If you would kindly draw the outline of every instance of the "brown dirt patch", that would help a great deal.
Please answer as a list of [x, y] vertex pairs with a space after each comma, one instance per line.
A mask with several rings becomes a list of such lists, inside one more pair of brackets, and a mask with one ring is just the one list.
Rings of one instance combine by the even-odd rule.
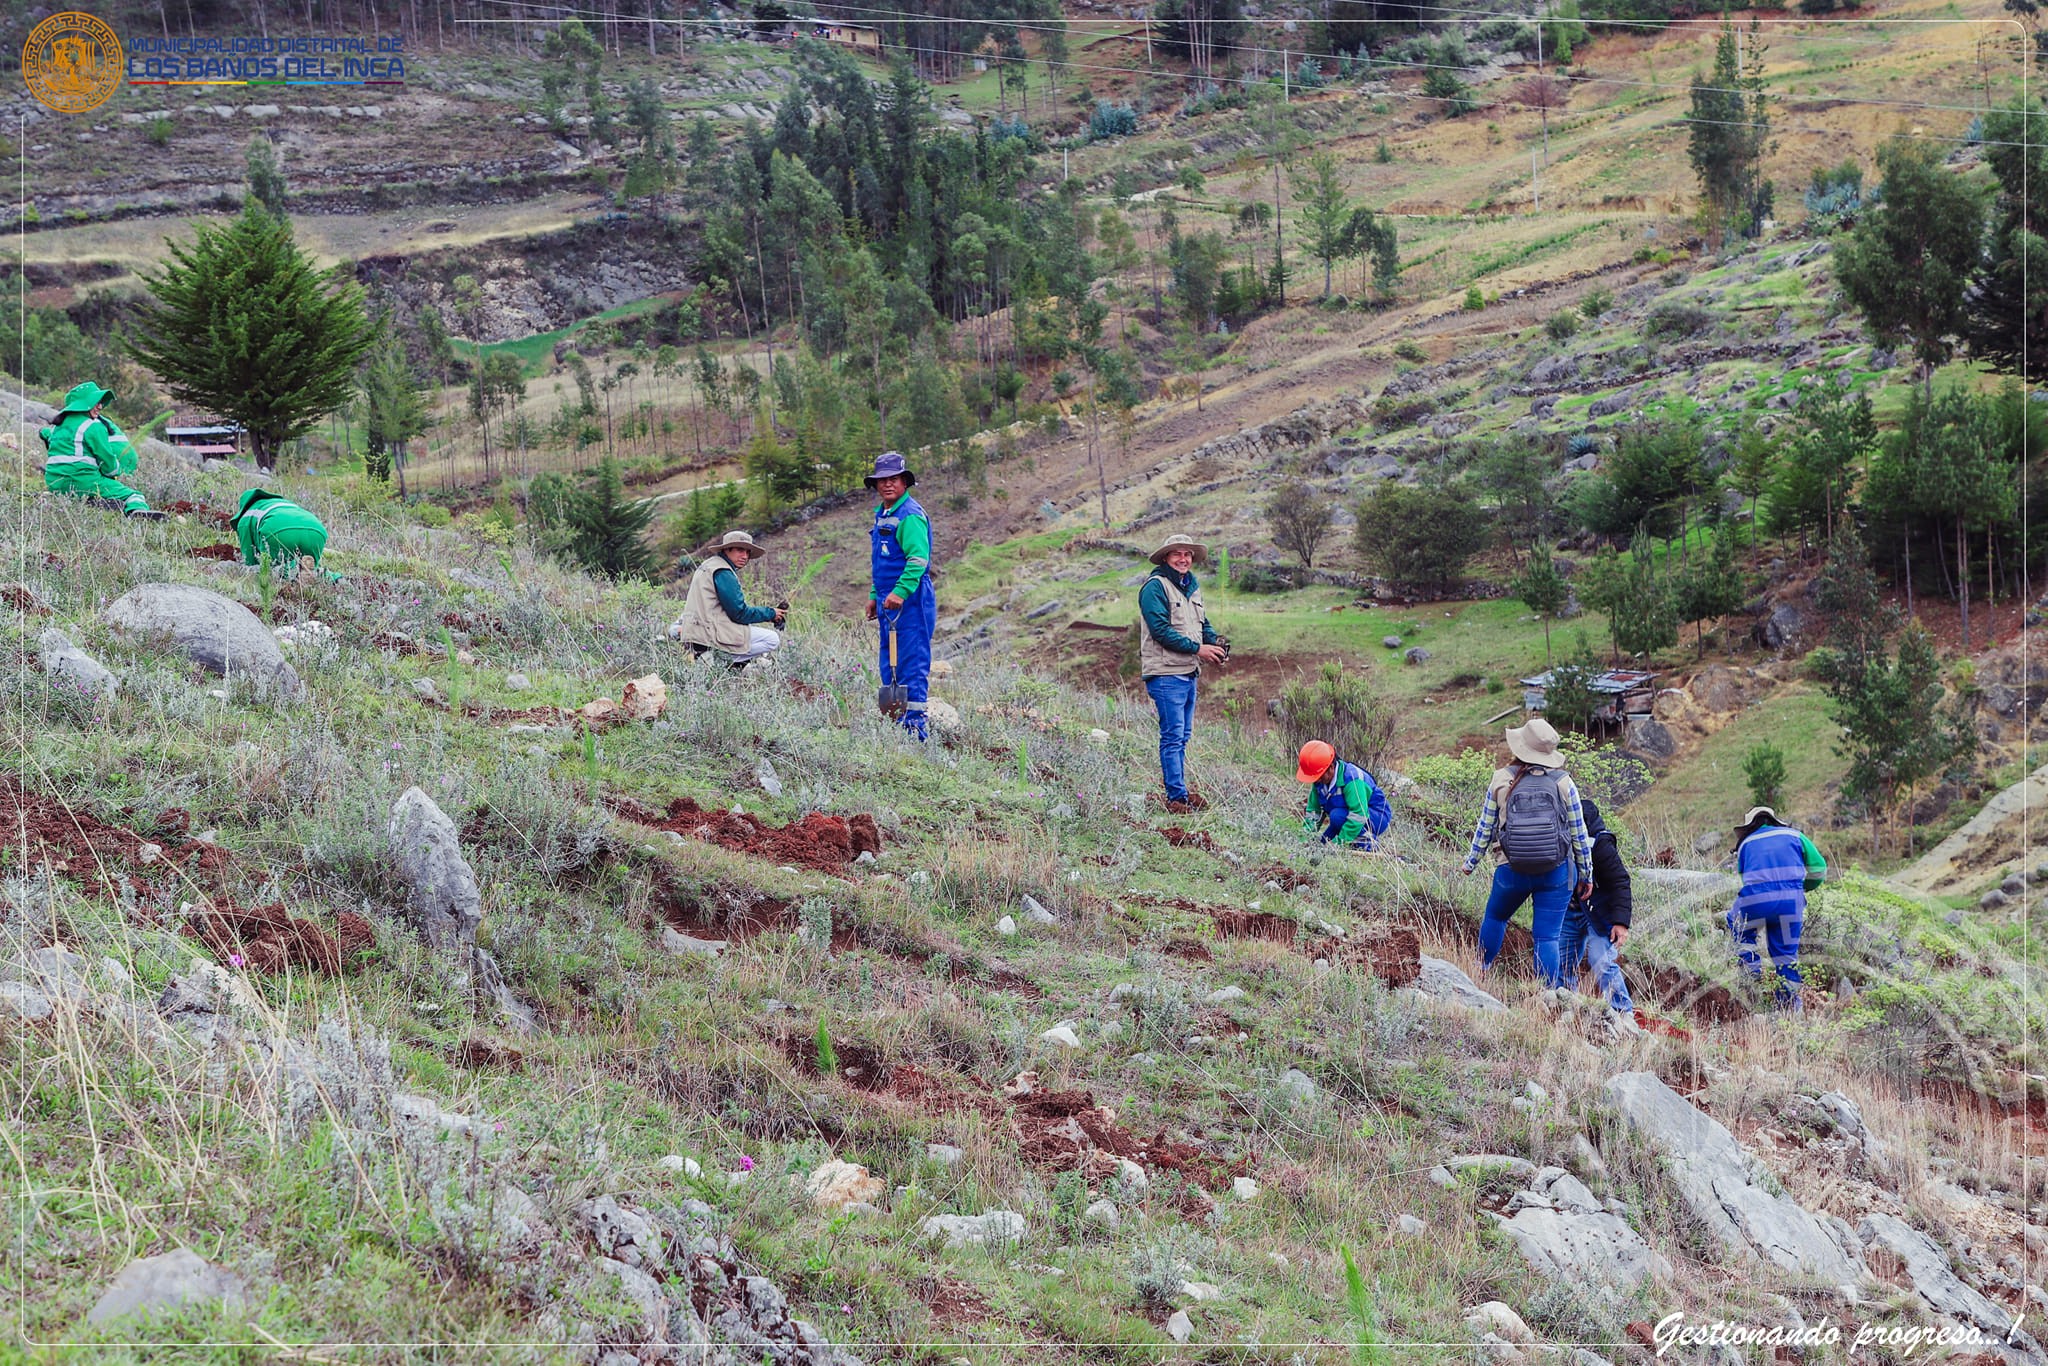
[[187, 916], [186, 932], [200, 939], [221, 961], [230, 962], [238, 955], [251, 970], [276, 974], [290, 968], [329, 974], [340, 973], [344, 961], [339, 941], [312, 921], [290, 917], [281, 903], [246, 910], [226, 900], [204, 903]]
[[1218, 847], [1212, 837], [1206, 831], [1190, 831], [1176, 825], [1159, 827], [1158, 833], [1174, 848], [1195, 848], [1211, 853], [1219, 852]]
[[232, 562], [239, 558], [239, 548], [232, 544], [221, 543], [189, 548], [185, 553], [188, 557], [225, 562]]
[[1647, 994], [1666, 1010], [1683, 1008], [1695, 1017], [1714, 1024], [1729, 1023], [1745, 1019], [1753, 1012], [1726, 988], [1717, 984], [1708, 984], [1696, 975], [1676, 967], [1666, 967], [1649, 978]]
[[[110, 825], [89, 814], [27, 791], [14, 774], [0, 772], [0, 846], [18, 850], [21, 868], [45, 862], [55, 871], [75, 877], [100, 896], [117, 896], [121, 877], [141, 886], [169, 880], [181, 871], [206, 888], [216, 887], [236, 867], [232, 854], [219, 846], [183, 838], [190, 818], [183, 810], [168, 811], [159, 819], [157, 840], [149, 841], [131, 829]], [[142, 846], [153, 841], [163, 851], [147, 865], [140, 861]]]
[[1278, 882], [1284, 891], [1291, 892], [1301, 888], [1312, 888], [1315, 884], [1314, 878], [1303, 872], [1288, 867], [1278, 862], [1273, 862], [1252, 869], [1252, 876], [1261, 882], [1270, 881]]
[[[712, 888], [699, 895], [675, 889], [663, 873], [656, 876], [662, 917], [679, 931], [697, 938], [743, 941], [770, 930], [787, 929], [795, 923], [788, 902], [750, 890], [723, 886]], [[835, 947], [839, 947], [840, 931], [835, 925]]]
[[1208, 946], [1200, 941], [1186, 938], [1175, 938], [1167, 941], [1163, 946], [1163, 951], [1168, 954], [1193, 961], [1209, 962], [1213, 961], [1213, 955]]
[[481, 1039], [472, 1038], [464, 1041], [455, 1051], [456, 1060], [463, 1066], [475, 1069], [498, 1067], [514, 1073], [524, 1071], [524, 1053], [520, 1050]]
[[[833, 1039], [832, 1044], [838, 1064], [837, 1075], [850, 1086], [872, 1093], [889, 1093], [894, 1069], [879, 1050], [856, 1041]], [[815, 1035], [786, 1034], [778, 1039], [778, 1047], [793, 1067], [808, 1076], [820, 1077]]]
[[1227, 911], [1217, 910], [1212, 912], [1220, 937], [1262, 939], [1289, 945], [1295, 943], [1299, 926], [1294, 920], [1272, 913]]
[[934, 1322], [950, 1324], [977, 1324], [986, 1320], [990, 1313], [988, 1302], [980, 1292], [962, 1282], [949, 1278], [919, 1280], [913, 1287], [931, 1312]]
[[1390, 988], [1412, 985], [1420, 976], [1420, 936], [1415, 929], [1407, 927], [1391, 927], [1368, 932], [1356, 940], [1323, 939], [1310, 952], [1334, 962], [1346, 962], [1370, 972]]
[[657, 817], [645, 804], [629, 799], [613, 799], [613, 809], [626, 818], [655, 829], [670, 830], [776, 863], [823, 872], [837, 872], [863, 852], [881, 853], [881, 838], [872, 816], [864, 813], [847, 818], [814, 813], [786, 826], [771, 826], [754, 815], [704, 809], [688, 797], [679, 797], [669, 804], [666, 814]]
[[10, 609], [33, 615], [46, 616], [51, 615], [51, 609], [42, 603], [32, 591], [21, 583], [0, 584], [0, 603], [4, 603]]

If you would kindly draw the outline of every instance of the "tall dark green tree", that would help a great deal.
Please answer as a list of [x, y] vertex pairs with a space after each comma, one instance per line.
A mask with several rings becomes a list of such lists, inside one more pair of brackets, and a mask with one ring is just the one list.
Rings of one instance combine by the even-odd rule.
[[1679, 622], [1668, 578], [1658, 570], [1654, 546], [1646, 532], [1638, 532], [1627, 555], [1604, 554], [1583, 569], [1583, 601], [1607, 615], [1616, 656], [1643, 656], [1677, 643]]
[[1747, 35], [1749, 52], [1746, 61], [1734, 26], [1724, 19], [1711, 72], [1694, 75], [1687, 116], [1688, 153], [1714, 233], [1733, 230], [1751, 236], [1770, 209], [1771, 185], [1762, 173], [1769, 150], [1769, 114], [1762, 62], [1761, 26], [1753, 22]]
[[676, 175], [675, 147], [670, 117], [661, 99], [659, 87], [650, 77], [631, 82], [627, 89], [626, 123], [636, 142], [627, 162], [627, 171], [622, 193], [627, 200], [645, 198], [652, 210], [654, 198], [672, 183]]
[[[2034, 381], [2048, 375], [2048, 131], [2048, 113], [2036, 101], [2030, 106], [2015, 103], [1984, 115], [1984, 158], [1998, 182], [1990, 237], [1966, 298], [1964, 331], [1972, 356], [1988, 361], [1995, 369]], [[2031, 0], [2024, 0], [2030, 20], [2037, 11]]]
[[528, 489], [528, 515], [541, 548], [564, 555], [593, 574], [614, 579], [646, 577], [652, 559], [644, 537], [656, 506], [649, 500], [626, 498], [617, 462], [606, 457], [582, 487], [561, 474], [547, 473], [535, 478]]
[[1455, 489], [1403, 485], [1387, 480], [1356, 506], [1356, 537], [1359, 554], [1366, 564], [1382, 577], [1437, 586], [1451, 582], [1461, 576], [1468, 561], [1488, 544], [1490, 528], [1488, 515], [1471, 497]]
[[405, 495], [405, 462], [408, 443], [425, 430], [428, 416], [426, 397], [408, 362], [402, 345], [388, 335], [366, 358], [359, 381], [363, 399], [365, 433], [368, 449], [366, 468], [371, 477], [386, 481], [394, 470], [398, 473], [400, 497]]
[[1839, 518], [1846, 513], [1851, 489], [1865, 472], [1878, 447], [1878, 430], [1869, 395], [1841, 381], [1848, 378], [1846, 371], [1809, 382], [1800, 388], [1796, 424], [1771, 484], [1771, 522], [1774, 530], [1799, 530], [1818, 526], [1831, 541]]
[[1550, 630], [1552, 620], [1564, 611], [1571, 598], [1571, 587], [1559, 572], [1546, 543], [1539, 539], [1532, 545], [1524, 573], [1515, 581], [1512, 591], [1520, 601], [1543, 620], [1546, 646], [1546, 668], [1553, 667]]
[[1330, 297], [1334, 264], [1349, 254], [1354, 245], [1347, 235], [1353, 207], [1349, 199], [1339, 158], [1327, 149], [1308, 158], [1305, 170], [1296, 174], [1293, 185], [1297, 217], [1305, 231], [1310, 254], [1325, 266], [1324, 298]]
[[252, 205], [226, 227], [199, 226], [191, 243], [169, 242], [170, 259], [159, 269], [141, 276], [152, 295], [127, 343], [132, 357], [160, 374], [177, 399], [241, 424], [249, 432], [259, 468], [273, 470], [279, 448], [350, 398], [357, 364], [378, 336], [364, 312], [362, 292], [335, 268], [321, 272], [293, 242], [289, 224]]
[[1877, 155], [1882, 177], [1882, 203], [1865, 214], [1835, 252], [1835, 276], [1844, 294], [1864, 315], [1868, 330], [1884, 346], [1910, 345], [1921, 368], [1926, 393], [1931, 397], [1933, 370], [1951, 356], [1955, 337], [1965, 329], [1964, 290], [1982, 255], [1983, 201], [1980, 193], [1966, 178], [1947, 169], [1936, 146], [1901, 136], [1883, 144]]
[[248, 197], [280, 220], [286, 217], [287, 182], [276, 147], [267, 134], [259, 132], [250, 137], [245, 157]]
[[1717, 528], [1712, 550], [1674, 576], [1671, 591], [1676, 618], [1681, 623], [1697, 623], [1699, 657], [1704, 658], [1704, 629], [1706, 622], [1737, 611], [1745, 601], [1745, 582], [1736, 560], [1732, 527], [1725, 521]]

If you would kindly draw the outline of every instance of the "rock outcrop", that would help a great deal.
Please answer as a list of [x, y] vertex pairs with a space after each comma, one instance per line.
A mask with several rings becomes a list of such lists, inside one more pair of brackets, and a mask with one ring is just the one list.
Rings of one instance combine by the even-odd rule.
[[275, 636], [244, 605], [209, 590], [184, 585], [144, 584], [124, 594], [106, 607], [104, 616], [114, 627], [138, 636], [167, 638], [188, 658], [213, 674], [250, 681], [261, 692], [294, 699], [304, 691], [301, 680], [278, 646]]

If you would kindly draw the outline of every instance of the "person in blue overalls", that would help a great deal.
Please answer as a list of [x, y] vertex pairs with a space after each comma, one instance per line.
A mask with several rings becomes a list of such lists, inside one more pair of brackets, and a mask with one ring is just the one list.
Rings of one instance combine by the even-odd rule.
[[1332, 745], [1323, 741], [1308, 741], [1298, 753], [1297, 781], [1310, 785], [1305, 830], [1322, 825], [1321, 840], [1368, 852], [1377, 851], [1376, 838], [1387, 830], [1391, 821], [1391, 806], [1385, 794], [1366, 769], [1339, 758]]
[[[901, 717], [902, 726], [920, 741], [928, 739], [926, 708], [937, 600], [931, 577], [931, 528], [928, 514], [907, 492], [917, 479], [900, 452], [888, 451], [879, 455], [864, 483], [879, 496], [871, 532], [871, 593], [865, 616], [880, 623], [879, 670], [883, 684], [900, 684], [908, 689], [908, 705]], [[897, 635], [896, 665], [890, 664], [890, 632]]]
[[1800, 990], [1803, 980], [1798, 963], [1807, 893], [1820, 887], [1827, 871], [1824, 859], [1806, 835], [1782, 821], [1772, 808], [1760, 805], [1749, 810], [1737, 831], [1736, 861], [1741, 885], [1727, 919], [1741, 963], [1752, 976], [1762, 978], [1762, 962], [1757, 950], [1759, 930], [1764, 934], [1765, 948], [1778, 980], [1778, 1001], [1794, 1010], [1801, 1009]]

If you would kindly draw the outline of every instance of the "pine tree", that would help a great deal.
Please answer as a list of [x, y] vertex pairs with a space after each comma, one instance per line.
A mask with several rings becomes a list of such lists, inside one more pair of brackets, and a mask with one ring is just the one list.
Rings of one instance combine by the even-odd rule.
[[407, 363], [403, 347], [394, 339], [388, 339], [371, 353], [360, 378], [367, 442], [366, 471], [374, 478], [387, 481], [395, 465], [398, 472], [400, 497], [405, 496], [404, 467], [407, 442], [424, 431], [428, 421], [425, 395]]
[[1746, 754], [1743, 766], [1753, 805], [1777, 809], [1783, 800], [1787, 772], [1783, 751], [1766, 739], [1752, 747]]
[[1699, 657], [1704, 658], [1704, 628], [1706, 621], [1724, 616], [1741, 608], [1745, 594], [1744, 579], [1736, 562], [1732, 528], [1724, 521], [1717, 530], [1711, 554], [1677, 575], [1671, 589], [1677, 621], [1697, 623]]
[[1626, 557], [1606, 555], [1590, 564], [1585, 572], [1586, 588], [1582, 598], [1590, 605], [1607, 614], [1616, 655], [1643, 656], [1676, 643], [1679, 623], [1669, 584], [1657, 571], [1654, 548], [1646, 532], [1638, 532]]
[[1322, 151], [1309, 158], [1306, 172], [1295, 176], [1293, 186], [1297, 207], [1296, 212], [1307, 233], [1310, 254], [1325, 266], [1325, 299], [1331, 294], [1333, 268], [1336, 261], [1349, 254], [1346, 230], [1350, 223], [1352, 207], [1348, 198], [1339, 160], [1333, 152]]
[[1886, 143], [1877, 153], [1882, 175], [1882, 202], [1863, 216], [1835, 254], [1835, 276], [1847, 300], [1864, 314], [1868, 330], [1887, 346], [1910, 343], [1921, 367], [1925, 391], [1931, 398], [1933, 370], [1951, 356], [1954, 337], [1965, 330], [1964, 289], [1982, 257], [1983, 198], [1971, 182], [1947, 169], [1937, 148], [1901, 136]]
[[303, 433], [351, 396], [357, 363], [376, 340], [377, 330], [364, 315], [361, 291], [336, 269], [321, 272], [293, 242], [289, 223], [253, 205], [224, 229], [200, 225], [191, 244], [169, 242], [170, 259], [159, 271], [142, 273], [152, 296], [127, 344], [132, 357], [163, 377], [175, 398], [241, 424], [250, 434], [258, 467], [270, 471], [284, 442]]
[[259, 132], [252, 136], [247, 147], [246, 164], [248, 198], [259, 204], [274, 217], [283, 220], [286, 216], [287, 184], [274, 143], [266, 134]]
[[614, 579], [645, 578], [652, 558], [643, 538], [654, 511], [654, 504], [646, 499], [626, 499], [617, 463], [608, 458], [601, 462], [588, 488], [579, 491], [567, 509], [572, 533], [568, 549], [589, 572]]
[[1571, 586], [1558, 571], [1547, 544], [1539, 537], [1532, 545], [1524, 574], [1513, 584], [1513, 592], [1520, 601], [1543, 620], [1546, 646], [1546, 668], [1554, 667], [1551, 651], [1551, 621], [1565, 609], [1571, 598]]

